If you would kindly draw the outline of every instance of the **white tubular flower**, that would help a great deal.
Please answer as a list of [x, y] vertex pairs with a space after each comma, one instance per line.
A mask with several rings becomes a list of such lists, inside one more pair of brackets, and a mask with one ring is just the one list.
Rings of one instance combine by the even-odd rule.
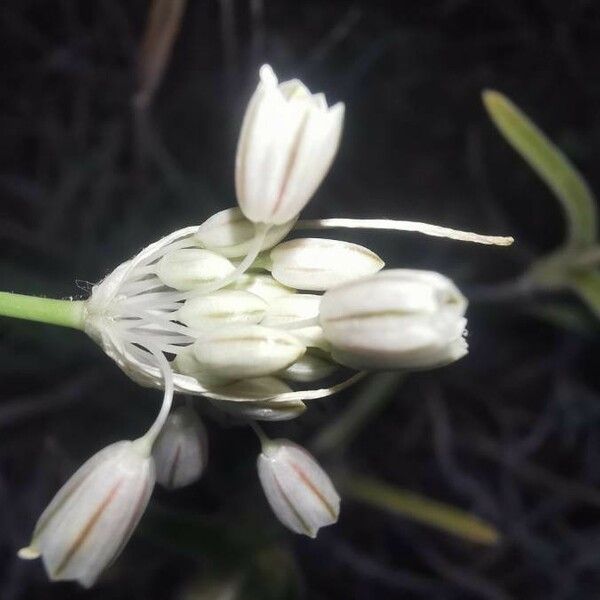
[[100, 451], [86, 462], [59, 491], [39, 519], [29, 546], [19, 551], [20, 558], [31, 559], [41, 556], [48, 575], [53, 580], [75, 580], [86, 587], [92, 586], [100, 574], [121, 552], [138, 523], [146, 507], [155, 482], [154, 462], [148, 454], [148, 448], [143, 440], [117, 442]]
[[320, 320], [325, 336], [332, 344], [332, 356], [337, 362], [353, 368], [368, 369], [417, 369], [438, 367], [457, 360], [467, 353], [467, 345], [464, 339], [466, 321], [464, 317], [467, 301], [452, 282], [441, 274], [425, 271], [399, 269], [382, 272], [374, 276], [340, 286], [325, 293], [320, 305]]
[[272, 263], [271, 270], [272, 276], [282, 284], [298, 289], [317, 291], [325, 290], [351, 280], [374, 274], [383, 268], [384, 262], [375, 253], [364, 247], [353, 243], [319, 238], [302, 238], [288, 241], [276, 246], [270, 253]]
[[305, 351], [305, 346], [299, 342], [297, 338], [283, 331], [258, 325], [235, 325], [207, 332], [197, 339], [193, 347], [194, 354], [201, 366], [218, 376], [233, 379], [249, 378], [272, 374], [288, 366], [299, 358]]
[[205, 427], [193, 409], [189, 407], [179, 407], [170, 414], [164, 426], [155, 443], [152, 451], [156, 466], [156, 479], [164, 488], [175, 489], [183, 487], [195, 482], [200, 478], [206, 466], [208, 458], [208, 439]]
[[[195, 235], [195, 239], [199, 244], [208, 249], [230, 258], [236, 258], [244, 256], [248, 253], [256, 233], [255, 224], [247, 219], [238, 207], [237, 207], [224, 210], [217, 213], [200, 225]], [[265, 250], [274, 246], [286, 236], [295, 224], [295, 219], [281, 225], [272, 226], [268, 231], [262, 244], [260, 250]]]
[[323, 94], [312, 94], [298, 79], [279, 84], [272, 68], [265, 64], [260, 70], [260, 82], [247, 108], [238, 142], [235, 175], [238, 203], [245, 216], [252, 222], [279, 225], [294, 220], [313, 195], [328, 171], [338, 148], [344, 115], [344, 104], [338, 103], [329, 108]]
[[263, 441], [263, 449], [257, 460], [258, 472], [260, 480], [269, 504], [280, 521], [292, 531], [315, 538], [320, 528], [337, 522], [339, 514], [340, 498], [328, 476], [311, 455], [304, 449], [288, 440]]

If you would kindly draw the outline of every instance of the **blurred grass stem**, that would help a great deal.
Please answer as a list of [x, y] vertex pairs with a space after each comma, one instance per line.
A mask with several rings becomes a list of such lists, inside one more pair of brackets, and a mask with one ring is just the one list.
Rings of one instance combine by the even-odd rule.
[[180, 28], [182, 18], [186, 5], [186, 0], [154, 0], [150, 9], [143, 39], [140, 48], [137, 68], [138, 86], [133, 105], [139, 110], [145, 110], [149, 107], [162, 79]]
[[344, 480], [343, 489], [346, 495], [356, 500], [387, 511], [404, 516], [427, 525], [447, 532], [473, 542], [489, 545], [496, 544], [500, 539], [500, 534], [495, 528], [478, 517], [462, 510], [428, 498], [417, 493], [383, 483], [374, 479], [360, 476], [351, 476]]

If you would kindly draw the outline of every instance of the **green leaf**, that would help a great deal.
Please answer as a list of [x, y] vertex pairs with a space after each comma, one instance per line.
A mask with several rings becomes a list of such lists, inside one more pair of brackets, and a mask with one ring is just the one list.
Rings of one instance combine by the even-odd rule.
[[488, 545], [496, 544], [500, 538], [500, 534], [495, 528], [478, 517], [458, 508], [430, 499], [417, 493], [387, 484], [371, 478], [353, 476], [344, 482], [344, 490], [346, 494], [354, 499], [442, 530], [470, 541]]
[[571, 246], [585, 247], [594, 243], [597, 238], [597, 217], [595, 197], [584, 179], [571, 162], [525, 114], [504, 95], [496, 91], [489, 90], [482, 93], [484, 104], [491, 118], [504, 137], [512, 146], [528, 163], [553, 192], [561, 202], [567, 218], [568, 242]]
[[572, 273], [569, 280], [571, 287], [581, 298], [599, 319], [600, 317], [600, 271], [594, 270], [587, 270], [579, 272]]

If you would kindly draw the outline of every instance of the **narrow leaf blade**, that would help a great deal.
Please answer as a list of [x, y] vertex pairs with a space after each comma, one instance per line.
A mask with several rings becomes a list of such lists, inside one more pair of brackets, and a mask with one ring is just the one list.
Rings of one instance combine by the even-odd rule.
[[567, 218], [568, 242], [574, 246], [584, 247], [593, 244], [597, 237], [597, 215], [595, 198], [585, 180], [568, 158], [549, 139], [512, 101], [498, 91], [488, 90], [482, 94], [484, 104], [493, 122], [505, 138], [533, 169], [560, 200]]

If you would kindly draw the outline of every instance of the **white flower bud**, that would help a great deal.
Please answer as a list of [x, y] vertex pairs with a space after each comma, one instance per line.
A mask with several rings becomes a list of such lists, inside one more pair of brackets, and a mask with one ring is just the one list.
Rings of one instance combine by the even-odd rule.
[[271, 252], [272, 267], [271, 272], [273, 277], [282, 284], [298, 289], [321, 291], [339, 285], [345, 282], [373, 274], [383, 268], [384, 263], [375, 253], [360, 245], [341, 241], [317, 238], [301, 238], [285, 242], [275, 247]]
[[[296, 293], [276, 298], [271, 300], [261, 324], [265, 326], [276, 327], [298, 321], [303, 321], [313, 319], [318, 319], [321, 295]], [[303, 344], [308, 347], [316, 347], [326, 352], [330, 351], [330, 345], [323, 335], [323, 331], [320, 325], [316, 324], [285, 330], [297, 338]]]
[[[235, 258], [245, 256], [248, 252], [256, 231], [255, 224], [247, 219], [238, 207], [235, 207], [218, 212], [200, 225], [194, 237], [202, 246], [229, 258]], [[286, 236], [294, 225], [296, 221], [292, 220], [281, 225], [274, 226], [269, 229], [260, 250], [270, 249]]]
[[285, 286], [273, 279], [270, 275], [258, 274], [252, 274], [246, 273], [238, 278], [235, 282], [226, 287], [228, 289], [241, 290], [250, 292], [260, 297], [268, 303], [277, 298], [287, 295], [294, 294], [295, 290]]
[[210, 329], [229, 324], [246, 324], [259, 323], [263, 317], [267, 308], [267, 303], [256, 295], [245, 291], [224, 289], [207, 295], [188, 298], [176, 314], [176, 319], [195, 329]]
[[279, 297], [270, 301], [263, 318], [261, 322], [262, 325], [275, 327], [284, 324], [316, 318], [319, 316], [319, 307], [321, 299], [321, 295], [305, 294], [294, 294]]
[[306, 383], [315, 381], [326, 378], [337, 370], [338, 366], [327, 359], [316, 356], [312, 354], [306, 353], [281, 373], [282, 377], [288, 380], [301, 383]]
[[194, 355], [202, 367], [219, 377], [238, 379], [257, 377], [268, 375], [285, 368], [298, 359], [305, 351], [305, 347], [293, 336], [283, 331], [258, 325], [235, 325], [207, 332], [197, 339], [193, 346]]
[[276, 76], [267, 64], [260, 69], [260, 82], [247, 108], [239, 138], [236, 160], [236, 189], [239, 206], [250, 221], [279, 225], [294, 219], [308, 202], [325, 176], [337, 151], [343, 122], [344, 106], [340, 102], [329, 109], [323, 94], [311, 95], [310, 91], [298, 80], [287, 81], [279, 85]]
[[261, 377], [242, 380], [220, 387], [216, 391], [220, 394], [234, 398], [236, 400], [211, 400], [212, 403], [220, 409], [240, 419], [277, 421], [295, 418], [305, 411], [306, 405], [300, 400], [279, 400], [275, 398], [268, 400], [258, 400], [267, 396], [288, 393], [292, 392], [291, 388], [281, 380], [274, 377]]
[[468, 350], [463, 336], [466, 324], [465, 313], [467, 301], [452, 282], [441, 274], [425, 271], [398, 269], [383, 272], [371, 277], [348, 283], [326, 292], [321, 300], [320, 321], [326, 338], [331, 342], [333, 358], [339, 363], [357, 369], [417, 369], [441, 366], [464, 356]]
[[232, 379], [229, 379], [217, 376], [205, 368], [199, 363], [194, 354], [192, 345], [183, 348], [178, 352], [174, 359], [172, 364], [174, 368], [175, 373], [192, 377], [201, 385], [210, 389], [223, 385]]
[[158, 263], [156, 270], [157, 275], [163, 283], [178, 290], [188, 291], [213, 281], [224, 278], [235, 270], [233, 264], [226, 258], [212, 251], [196, 248], [175, 249], [164, 255]]
[[316, 537], [319, 528], [335, 523], [338, 519], [340, 499], [330, 479], [312, 456], [303, 448], [287, 440], [275, 440], [265, 443], [257, 462], [259, 477], [267, 499], [275, 514], [283, 524], [294, 532]]
[[161, 432], [154, 445], [152, 453], [156, 464], [156, 481], [168, 489], [177, 489], [188, 485], [198, 480], [205, 468], [208, 456], [208, 440], [205, 428], [193, 409], [186, 407], [179, 407], [170, 414]]
[[76, 580], [84, 586], [89, 587], [94, 583], [102, 571], [119, 555], [138, 523], [146, 507], [155, 482], [154, 462], [147, 454], [147, 448], [138, 440], [117, 442], [100, 451], [86, 462], [59, 491], [41, 516], [36, 526], [30, 546], [19, 551], [19, 557], [27, 559], [41, 557], [49, 577], [53, 580]]

